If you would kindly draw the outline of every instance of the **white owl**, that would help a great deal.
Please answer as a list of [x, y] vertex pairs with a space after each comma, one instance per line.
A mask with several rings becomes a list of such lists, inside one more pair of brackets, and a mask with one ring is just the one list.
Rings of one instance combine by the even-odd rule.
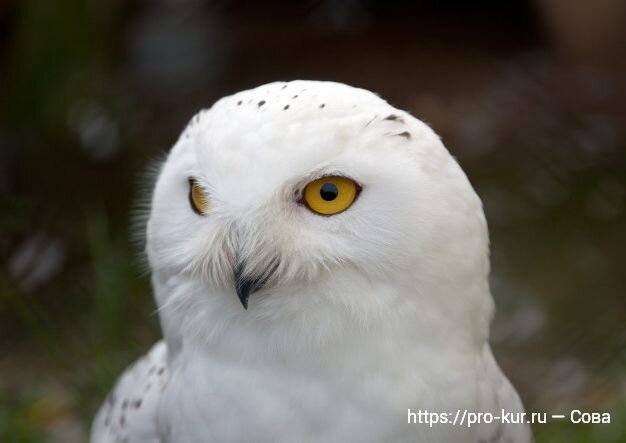
[[93, 422], [92, 443], [239, 442], [530, 442], [531, 435], [527, 424], [486, 423], [465, 425], [410, 423], [408, 412], [427, 411], [453, 417], [457, 411], [500, 413], [524, 411], [518, 395], [495, 363], [488, 341], [493, 305], [488, 282], [489, 265], [488, 234], [481, 202], [458, 164], [428, 126], [368, 91], [333, 82], [295, 81], [268, 84], [221, 99], [211, 108], [196, 115], [171, 151], [159, 174], [147, 227], [147, 250], [164, 339], [122, 376]]

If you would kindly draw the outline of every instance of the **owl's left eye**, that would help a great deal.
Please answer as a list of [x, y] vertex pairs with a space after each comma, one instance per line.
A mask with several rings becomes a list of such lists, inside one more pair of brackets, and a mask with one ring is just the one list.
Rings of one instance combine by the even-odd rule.
[[305, 186], [303, 199], [309, 209], [318, 214], [328, 216], [337, 214], [344, 211], [350, 207], [358, 195], [360, 188], [358, 184], [351, 179], [340, 176], [327, 176], [313, 181]]
[[202, 215], [207, 215], [209, 208], [209, 202], [206, 194], [204, 190], [195, 179], [191, 178], [189, 180], [190, 191], [189, 189], [189, 198], [190, 204], [192, 208], [197, 214]]

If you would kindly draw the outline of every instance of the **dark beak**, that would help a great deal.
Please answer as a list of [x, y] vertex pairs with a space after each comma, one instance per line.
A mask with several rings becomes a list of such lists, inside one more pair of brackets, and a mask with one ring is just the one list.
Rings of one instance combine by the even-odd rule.
[[234, 275], [236, 292], [244, 308], [248, 309], [248, 301], [251, 294], [258, 291], [263, 288], [270, 278], [278, 268], [278, 260], [272, 260], [269, 266], [258, 275], [252, 274], [247, 274], [245, 269], [246, 265], [245, 261], [239, 261], [235, 268]]

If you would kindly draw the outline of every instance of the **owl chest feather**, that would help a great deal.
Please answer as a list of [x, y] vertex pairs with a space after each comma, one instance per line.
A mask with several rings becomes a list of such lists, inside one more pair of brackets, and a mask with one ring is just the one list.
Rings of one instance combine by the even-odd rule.
[[[438, 356], [404, 356], [391, 360], [372, 361], [376, 356], [347, 356], [346, 363], [322, 364], [314, 358], [280, 362], [261, 359], [243, 362], [223, 355], [209, 356], [194, 354], [172, 363], [169, 383], [163, 395], [160, 422], [165, 441], [188, 442], [213, 441], [323, 442], [330, 441], [419, 441], [471, 441], [474, 431], [444, 426], [432, 427], [407, 423], [407, 410], [449, 411], [454, 408], [495, 409], [492, 392], [481, 392], [477, 382], [480, 377], [473, 372], [472, 365], [453, 368], [454, 358], [447, 364]], [[418, 370], [424, 358], [429, 359], [428, 370]]]

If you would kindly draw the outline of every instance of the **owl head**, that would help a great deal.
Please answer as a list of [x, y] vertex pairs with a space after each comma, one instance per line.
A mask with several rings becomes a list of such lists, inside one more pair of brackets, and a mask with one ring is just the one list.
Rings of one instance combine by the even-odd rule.
[[393, 324], [411, 320], [425, 331], [448, 333], [451, 325], [478, 341], [486, 337], [491, 308], [487, 277], [489, 271], [487, 230], [482, 205], [465, 175], [436, 134], [423, 122], [393, 107], [372, 92], [333, 82], [294, 81], [268, 84], [224, 98], [192, 118], [162, 166], [152, 198], [147, 234], [147, 252], [162, 315], [178, 316], [174, 323], [192, 323], [196, 329], [214, 325], [263, 323], [267, 329], [289, 324], [294, 328], [317, 331], [317, 338], [377, 324]]

